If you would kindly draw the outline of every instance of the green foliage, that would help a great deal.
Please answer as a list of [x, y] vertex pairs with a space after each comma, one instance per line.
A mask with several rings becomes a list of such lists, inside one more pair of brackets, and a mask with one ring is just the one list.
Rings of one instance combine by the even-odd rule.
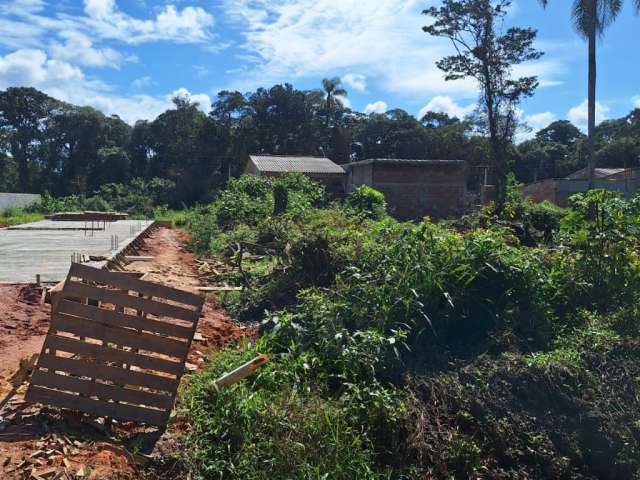
[[583, 194], [577, 194], [571, 197], [572, 208], [564, 220], [564, 229], [562, 239], [575, 252], [577, 268], [575, 282], [584, 283], [593, 294], [592, 302], [603, 309], [627, 303], [640, 287], [640, 259], [638, 255], [638, 236], [640, 232], [640, 198], [636, 197], [631, 201], [624, 200], [618, 193], [604, 190], [592, 190]]
[[[190, 429], [188, 460], [196, 477], [251, 478], [318, 478], [323, 474], [344, 478], [466, 478], [479, 475], [538, 478], [560, 476], [594, 478], [602, 475], [601, 462], [615, 463], [625, 479], [639, 470], [634, 434], [639, 384], [624, 373], [636, 363], [637, 339], [627, 345], [623, 336], [637, 337], [640, 331], [638, 239], [640, 220], [640, 199], [625, 200], [610, 192], [594, 191], [575, 197], [569, 210], [523, 200], [513, 180], [504, 209], [497, 215], [488, 210], [455, 230], [443, 223], [400, 223], [385, 215], [371, 216], [377, 195], [364, 191], [341, 204], [323, 205], [321, 192], [310, 182], [290, 177], [272, 180], [256, 178], [235, 180], [213, 205], [193, 213], [190, 225], [200, 248], [227, 255], [236, 263], [239, 251], [266, 253], [269, 257], [244, 267], [243, 291], [231, 300], [231, 309], [241, 320], [260, 325], [261, 337], [256, 346], [214, 354], [210, 370], [193, 378], [181, 401]], [[268, 353], [273, 361], [244, 383], [217, 392], [212, 379], [258, 353]], [[284, 213], [273, 216], [274, 190], [284, 184], [290, 200]], [[579, 408], [587, 408], [595, 436], [572, 420]], [[307, 441], [323, 447], [331, 461], [306, 448]], [[333, 429], [322, 419], [329, 414], [335, 419]], [[600, 407], [600, 402], [615, 405], [615, 412]], [[607, 366], [605, 377], [591, 373]], [[353, 455], [341, 455], [347, 444]]]
[[0, 228], [2, 227], [21, 224], [44, 220], [44, 214], [33, 212], [29, 212], [24, 209], [11, 207], [12, 208], [7, 208], [0, 212]]
[[529, 246], [544, 244], [550, 244], [555, 234], [559, 231], [561, 222], [568, 211], [547, 201], [537, 203], [528, 198], [522, 197], [514, 175], [510, 173], [508, 180], [507, 200], [502, 211], [497, 216], [492, 208], [486, 208], [482, 215], [487, 217], [483, 219], [483, 225], [503, 225], [508, 227], [524, 245]]
[[280, 184], [276, 184], [273, 191], [274, 197], [274, 206], [273, 215], [279, 215], [283, 213], [287, 210], [288, 202], [288, 191], [284, 185]]
[[383, 217], [386, 213], [386, 202], [382, 193], [366, 185], [361, 185], [348, 194], [346, 201], [346, 205], [354, 211], [358, 215], [366, 218], [379, 219]]
[[272, 184], [270, 178], [250, 175], [246, 175], [236, 179], [231, 179], [228, 184], [215, 203], [215, 213], [217, 224], [224, 229], [232, 229], [235, 225], [243, 223], [254, 226], [260, 221], [270, 215], [273, 210], [273, 201], [271, 195]]
[[[263, 479], [280, 478], [321, 479], [330, 473], [331, 478], [344, 479], [360, 478], [367, 479], [383, 478], [376, 471], [375, 458], [369, 442], [361, 427], [355, 423], [339, 400], [326, 399], [308, 388], [300, 362], [278, 355], [247, 382], [219, 390], [214, 383], [217, 377], [245, 361], [255, 354], [256, 348], [242, 354], [219, 353], [203, 372], [192, 378], [182, 400], [183, 409], [191, 426], [191, 432], [186, 440], [188, 460], [195, 478]], [[296, 372], [303, 374], [302, 378], [296, 378]]]
[[72, 195], [64, 197], [53, 197], [46, 191], [42, 196], [41, 201], [29, 207], [29, 211], [49, 214], [49, 213], [87, 210], [100, 211], [117, 211], [124, 212], [134, 215], [153, 216], [155, 207], [163, 205], [165, 200], [171, 193], [175, 186], [171, 181], [155, 178], [148, 181], [141, 178], [135, 178], [126, 184], [112, 183], [104, 184], [89, 197], [78, 195]]

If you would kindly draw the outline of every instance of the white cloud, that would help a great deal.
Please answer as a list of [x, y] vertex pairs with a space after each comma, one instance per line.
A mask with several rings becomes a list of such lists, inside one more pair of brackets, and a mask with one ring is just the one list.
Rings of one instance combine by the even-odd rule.
[[198, 108], [207, 114], [211, 109], [211, 101], [210, 97], [206, 94], [193, 94], [183, 87], [176, 90], [170, 94], [169, 98], [171, 99], [175, 97], [181, 97], [186, 99], [193, 103], [198, 103]]
[[[588, 102], [586, 98], [583, 102], [578, 105], [573, 107], [568, 111], [567, 116], [568, 120], [585, 132], [588, 127]], [[596, 125], [607, 119], [610, 111], [609, 107], [596, 101], [595, 116]]]
[[[478, 91], [476, 81], [469, 79], [447, 82], [435, 63], [442, 57], [452, 53], [452, 47], [448, 41], [426, 35], [421, 28], [430, 21], [420, 12], [430, 4], [436, 4], [435, 0], [426, 3], [422, 0], [377, 0], [373, 3], [357, 0], [223, 0], [226, 15], [236, 21], [239, 35], [244, 39], [240, 46], [247, 52], [243, 57], [253, 68], [232, 86], [241, 90], [255, 87], [268, 82], [289, 81], [296, 78], [311, 78], [339, 74], [347, 85], [354, 71], [366, 77], [370, 84], [374, 80], [385, 91], [412, 99], [437, 95], [449, 95], [459, 99], [476, 99]], [[550, 85], [557, 81], [558, 62], [548, 60], [529, 63], [519, 67], [523, 71], [530, 71], [540, 75], [542, 84]]]
[[131, 82], [131, 86], [135, 88], [140, 88], [150, 86], [155, 84], [151, 76], [144, 76], [136, 79]]
[[205, 66], [201, 65], [194, 65], [193, 68], [195, 71], [195, 76], [198, 78], [202, 78], [206, 77], [210, 73], [209, 69]]
[[349, 108], [349, 110], [352, 106], [351, 102], [348, 97], [339, 95], [336, 95], [335, 97], [345, 108]]
[[85, 0], [85, 11], [88, 16], [95, 18], [103, 18], [114, 12], [116, 7], [114, 0]]
[[0, 57], [0, 88], [3, 89], [12, 86], [32, 86], [50, 91], [86, 80], [81, 70], [67, 63], [48, 58], [44, 51], [35, 49], [22, 49]]
[[342, 82], [347, 86], [358, 92], [365, 92], [367, 88], [367, 83], [365, 75], [352, 73], [348, 73], [341, 78]]
[[[83, 33], [95, 42], [101, 39], [113, 39], [129, 44], [162, 41], [181, 43], [193, 43], [206, 44], [211, 48], [214, 37], [212, 30], [214, 23], [214, 17], [202, 7], [188, 6], [180, 9], [170, 4], [166, 5], [151, 18], [142, 19], [133, 17], [122, 11], [114, 0], [84, 0], [84, 15], [74, 15], [66, 13], [59, 13], [54, 16], [47, 16], [42, 13], [44, 2], [36, 0], [20, 0], [17, 6], [5, 7], [0, 6], [0, 15], [6, 17], [13, 15], [13, 19], [3, 18], [3, 22], [12, 21], [18, 29], [18, 34], [31, 42], [18, 45], [14, 41], [11, 47], [33, 46], [33, 36], [72, 30]], [[5, 45], [10, 42], [10, 38], [5, 38], [0, 33], [0, 40]]]
[[435, 61], [451, 50], [444, 40], [427, 36], [420, 28], [428, 21], [420, 13], [424, 6], [422, 0], [376, 0], [374, 9], [369, 1], [354, 0], [225, 0], [226, 14], [237, 22], [239, 34], [244, 37], [242, 47], [246, 52], [244, 59], [252, 63], [254, 69], [235, 86], [241, 90], [269, 82], [289, 80], [293, 78], [326, 76], [344, 72], [345, 84], [352, 78], [346, 76], [355, 71], [369, 79], [376, 78], [383, 88], [409, 96], [429, 94], [433, 95], [443, 91], [462, 93], [469, 97], [477, 95], [475, 83], [466, 81], [445, 82], [442, 73], [435, 67]]
[[459, 105], [451, 96], [439, 95], [434, 97], [423, 107], [419, 110], [417, 118], [420, 119], [429, 111], [444, 113], [452, 117], [456, 117], [462, 119], [473, 112], [475, 108], [475, 104], [471, 104], [464, 106]]
[[525, 116], [525, 123], [535, 132], [536, 132], [546, 127], [557, 119], [556, 115], [553, 113], [548, 111], [535, 114]]
[[634, 108], [640, 108], [640, 94], [639, 96], [634, 96], [632, 99], [632, 103], [633, 101]]
[[538, 131], [544, 128], [557, 119], [557, 116], [553, 113], [548, 111], [529, 115], [525, 115], [523, 111], [519, 109], [518, 119], [524, 123], [516, 134], [515, 138], [516, 144], [533, 138]]
[[365, 114], [378, 113], [384, 113], [387, 111], [388, 107], [385, 101], [377, 101], [373, 103], [369, 103], [365, 108], [364, 111]]
[[63, 31], [58, 35], [66, 41], [63, 44], [55, 41], [51, 42], [49, 49], [51, 56], [56, 59], [79, 65], [98, 67], [108, 66], [114, 68], [119, 68], [124, 59], [123, 55], [116, 51], [110, 48], [94, 48], [92, 42], [89, 37], [76, 31]]
[[4, 5], [0, 5], [0, 14], [12, 14], [19, 15], [23, 14], [36, 13], [44, 9], [44, 0], [13, 0]]
[[110, 86], [101, 81], [86, 76], [80, 68], [60, 60], [49, 58], [44, 51], [36, 49], [22, 49], [0, 57], [0, 89], [15, 86], [24, 86], [36, 88], [55, 98], [77, 105], [89, 105], [102, 111], [107, 115], [116, 114], [132, 125], [137, 119], [152, 119], [167, 109], [173, 106], [171, 100], [176, 95], [186, 96], [191, 100], [199, 103], [201, 111], [209, 112], [211, 103], [209, 96], [205, 94], [193, 94], [183, 87], [165, 95], [133, 95], [127, 96], [115, 94]]
[[85, 0], [85, 11], [87, 17], [79, 18], [87, 28], [95, 32], [103, 38], [114, 39], [133, 44], [154, 41], [172, 41], [180, 43], [200, 43], [212, 39], [211, 28], [215, 22], [212, 15], [200, 7], [189, 6], [179, 11], [174, 5], [168, 5], [156, 15], [155, 19], [140, 20], [130, 16], [120, 10], [114, 0]]

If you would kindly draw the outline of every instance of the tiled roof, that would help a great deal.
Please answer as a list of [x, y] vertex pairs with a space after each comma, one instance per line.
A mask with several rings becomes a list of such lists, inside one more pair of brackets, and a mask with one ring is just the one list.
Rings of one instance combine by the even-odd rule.
[[[608, 177], [625, 171], [625, 168], [594, 168], [594, 178], [603, 179]], [[571, 179], [575, 180], [588, 178], [588, 168], [584, 168], [573, 173], [566, 177], [566, 179]]]
[[327, 158], [320, 157], [284, 156], [266, 155], [250, 155], [250, 159], [261, 172], [294, 172], [324, 174], [345, 174], [344, 169]]

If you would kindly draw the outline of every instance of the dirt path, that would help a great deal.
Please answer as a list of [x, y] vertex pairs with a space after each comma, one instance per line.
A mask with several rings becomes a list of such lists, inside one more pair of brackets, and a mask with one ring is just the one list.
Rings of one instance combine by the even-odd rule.
[[[138, 254], [144, 256], [153, 256], [154, 260], [150, 262], [144, 261], [133, 262], [127, 266], [127, 270], [146, 273], [145, 280], [161, 283], [179, 289], [195, 291], [196, 287], [203, 285], [197, 270], [194, 256], [186, 247], [188, 237], [184, 231], [161, 228], [151, 234]], [[203, 364], [203, 357], [195, 352], [204, 352], [227, 344], [231, 341], [238, 341], [247, 334], [244, 329], [230, 319], [217, 303], [214, 297], [209, 297], [205, 303], [189, 358], [192, 363]]]
[[0, 285], [0, 399], [11, 388], [6, 379], [11, 376], [19, 364], [20, 359], [40, 350], [49, 324], [50, 310], [49, 305], [40, 305], [41, 288], [35, 285]]
[[[78, 473], [84, 473], [84, 479], [130, 479], [139, 478], [133, 457], [79, 415], [63, 413], [56, 409], [26, 405], [22, 400], [24, 386], [3, 414], [12, 420], [7, 426], [0, 425], [0, 478], [28, 478], [32, 470], [36, 474], [51, 468], [69, 473], [67, 479]], [[40, 306], [40, 290], [33, 286], [0, 286], [0, 395], [10, 390], [8, 379], [18, 367], [20, 359], [32, 353], [38, 353], [48, 328], [50, 312], [49, 306]], [[145, 279], [181, 289], [194, 291], [201, 283], [193, 256], [186, 247], [187, 236], [183, 231], [160, 228], [152, 233], [145, 241], [137, 255], [154, 257], [152, 261], [139, 261], [128, 264], [127, 270], [147, 273]], [[230, 342], [239, 341], [248, 333], [229, 318], [213, 299], [207, 299], [188, 358], [191, 368], [204, 365], [207, 353]], [[131, 449], [153, 447], [158, 437], [153, 430], [125, 422], [116, 424], [113, 434], [124, 445]], [[163, 438], [172, 435], [171, 426]]]

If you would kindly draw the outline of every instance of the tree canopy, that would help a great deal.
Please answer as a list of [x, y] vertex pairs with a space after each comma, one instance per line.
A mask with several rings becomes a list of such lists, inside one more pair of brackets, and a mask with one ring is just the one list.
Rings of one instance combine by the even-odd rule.
[[498, 210], [504, 201], [506, 193], [507, 155], [518, 125], [517, 106], [522, 99], [531, 96], [538, 84], [537, 77], [533, 76], [514, 78], [511, 73], [514, 66], [538, 58], [543, 54], [532, 47], [537, 31], [527, 28], [509, 28], [504, 32], [502, 26], [512, 0], [444, 0], [441, 6], [428, 8], [422, 12], [434, 19], [433, 23], [422, 28], [428, 35], [450, 39], [456, 53], [443, 58], [436, 64], [445, 74], [445, 79], [449, 81], [471, 78], [477, 82], [480, 91], [478, 123], [488, 132], [490, 142], [492, 163], [497, 191]]

